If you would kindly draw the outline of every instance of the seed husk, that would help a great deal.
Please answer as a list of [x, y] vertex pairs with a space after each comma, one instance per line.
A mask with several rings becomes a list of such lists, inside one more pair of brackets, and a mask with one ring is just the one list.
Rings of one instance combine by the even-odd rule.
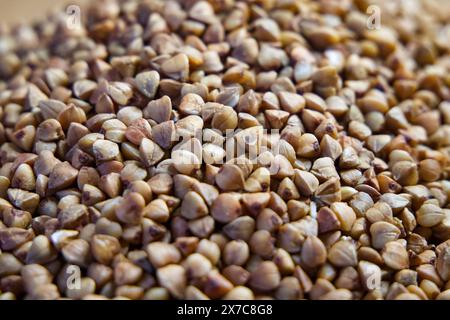
[[321, 265], [325, 262], [327, 258], [327, 254], [325, 246], [319, 238], [312, 236], [306, 238], [305, 242], [303, 244], [301, 252], [301, 258], [303, 263], [307, 266], [312, 268], [317, 267]]
[[134, 121], [126, 128], [125, 135], [126, 139], [132, 143], [136, 145], [140, 145], [142, 139], [145, 138], [151, 138], [152, 136], [152, 129], [149, 123], [146, 119], [138, 119]]
[[120, 153], [119, 148], [117, 144], [111, 141], [105, 140], [99, 140], [95, 141], [92, 147], [93, 147], [93, 152], [95, 157], [97, 161], [106, 161], [115, 159]]
[[126, 194], [116, 208], [116, 217], [121, 221], [127, 224], [139, 224], [143, 216], [143, 212], [145, 205], [145, 201], [143, 197], [139, 193], [135, 192], [131, 192]]
[[356, 215], [353, 209], [345, 203], [341, 202], [335, 202], [330, 207], [333, 211], [338, 219], [339, 220], [341, 229], [346, 232], [350, 231], [356, 219]]
[[450, 251], [449, 247], [444, 247], [438, 254], [436, 263], [436, 267], [437, 271], [442, 279], [446, 281], [450, 278]]
[[0, 257], [0, 275], [3, 277], [11, 275], [19, 274], [23, 264], [12, 254], [4, 252]]
[[229, 193], [221, 193], [216, 199], [213, 203], [211, 209], [211, 213], [214, 219], [219, 222], [224, 223], [228, 223], [239, 217], [242, 213], [242, 208], [240, 203], [239, 194]]
[[79, 171], [74, 168], [67, 162], [62, 162], [55, 165], [49, 176], [48, 187], [48, 193], [50, 194], [64, 189], [70, 186], [74, 183], [76, 179]]
[[193, 191], [189, 191], [184, 196], [181, 208], [181, 215], [187, 219], [196, 219], [201, 217], [207, 215], [209, 210], [202, 197], [197, 193]]
[[36, 133], [36, 129], [33, 125], [29, 125], [12, 133], [10, 138], [13, 143], [18, 146], [25, 151], [31, 151], [33, 143], [35, 139]]
[[36, 138], [42, 141], [49, 142], [56, 141], [64, 137], [64, 133], [60, 123], [57, 120], [53, 119], [49, 119], [42, 122], [37, 129], [36, 136]]
[[14, 175], [11, 182], [11, 187], [29, 191], [33, 191], [35, 189], [36, 185], [36, 179], [33, 170], [30, 165], [24, 163], [20, 165], [19, 165], [15, 171]]
[[188, 58], [185, 54], [181, 53], [170, 58], [164, 62], [161, 66], [161, 71], [170, 77], [176, 80], [186, 80], [188, 76], [189, 72], [189, 62]]
[[296, 113], [303, 109], [306, 103], [305, 99], [301, 96], [297, 94], [289, 92], [281, 92], [277, 95], [280, 101], [280, 105], [283, 110], [290, 113]]
[[213, 231], [215, 226], [215, 222], [213, 218], [209, 216], [204, 217], [193, 220], [188, 221], [188, 227], [190, 232], [194, 235], [203, 238], [209, 236]]
[[264, 69], [269, 70], [277, 69], [284, 65], [288, 64], [288, 58], [285, 52], [268, 44], [265, 44], [261, 46], [259, 55], [257, 60], [259, 65]]
[[397, 240], [400, 234], [400, 230], [394, 225], [384, 221], [380, 221], [375, 223], [370, 226], [370, 232], [372, 239], [372, 244], [374, 248], [378, 249], [382, 249], [386, 243], [392, 241]]
[[426, 160], [422, 160], [419, 164], [419, 175], [422, 180], [429, 182], [438, 180], [442, 172], [441, 166], [439, 162], [433, 159], [424, 159]]
[[215, 177], [215, 181], [219, 188], [225, 191], [236, 191], [242, 189], [244, 182], [244, 176], [241, 169], [237, 165], [229, 164], [224, 164], [220, 169]]
[[397, 270], [408, 269], [409, 265], [409, 257], [405, 247], [397, 241], [392, 241], [385, 244], [382, 253], [383, 260], [386, 265], [392, 269]]
[[52, 277], [49, 271], [44, 267], [40, 265], [36, 264], [29, 264], [31, 265], [26, 265], [22, 268], [21, 273], [22, 278], [25, 289], [27, 293], [31, 294], [42, 286], [47, 285], [51, 283]]
[[264, 208], [258, 215], [256, 219], [256, 228], [259, 230], [266, 230], [270, 232], [275, 232], [282, 224], [282, 220], [276, 212], [271, 209], [267, 208]]
[[345, 240], [340, 240], [331, 247], [328, 252], [328, 258], [332, 264], [338, 267], [356, 266], [358, 262], [357, 259], [357, 254], [355, 245], [351, 241]]
[[160, 242], [154, 242], [149, 244], [146, 248], [150, 263], [156, 268], [160, 268], [166, 265], [173, 263], [177, 263], [181, 259], [181, 255], [175, 246], [168, 244]]
[[174, 264], [170, 264], [166, 266], [158, 269], [156, 273], [158, 281], [161, 286], [165, 288], [175, 297], [181, 299], [183, 298], [187, 280], [186, 275], [185, 269], [179, 265]]
[[143, 272], [141, 268], [130, 262], [127, 261], [123, 261], [116, 264], [114, 268], [114, 280], [117, 285], [129, 285], [135, 283], [141, 279]]
[[91, 248], [93, 256], [98, 262], [107, 265], [111, 262], [115, 255], [119, 253], [121, 248], [118, 240], [114, 237], [107, 235], [94, 235], [91, 242]]
[[146, 166], [152, 166], [159, 162], [164, 156], [164, 151], [155, 143], [151, 140], [146, 138], [142, 138], [139, 148], [140, 155]]
[[40, 198], [38, 194], [30, 192], [20, 189], [16, 189], [10, 188], [7, 193], [8, 198], [14, 206], [30, 213], [34, 213], [39, 204], [39, 200]]
[[154, 98], [158, 89], [160, 78], [160, 77], [159, 73], [153, 70], [151, 71], [142, 72], [136, 75], [135, 79], [137, 87], [141, 93], [145, 95], [147, 98], [152, 99]]
[[42, 235], [39, 235], [33, 239], [32, 243], [27, 255], [26, 262], [29, 264], [35, 263], [44, 264], [50, 262], [56, 258], [56, 254], [54, 249], [51, 244], [51, 243], [47, 237]]
[[265, 193], [259, 192], [261, 193], [252, 193], [244, 194], [242, 197], [242, 202], [246, 208], [253, 216], [255, 216], [263, 209], [268, 205], [270, 199], [270, 195], [269, 193]]
[[339, 180], [335, 178], [331, 178], [325, 182], [320, 185], [319, 186], [316, 191], [314, 195], [317, 200], [326, 205], [329, 205], [335, 202], [337, 202], [341, 200], [340, 184]]
[[211, 271], [206, 278], [206, 282], [205, 285], [204, 290], [207, 296], [213, 299], [217, 299], [227, 294], [234, 286], [224, 277], [220, 273], [216, 271]]
[[260, 264], [256, 270], [251, 273], [249, 281], [250, 286], [256, 289], [263, 291], [269, 291], [274, 289], [278, 287], [280, 283], [281, 279], [278, 269], [274, 263], [270, 261], [265, 261]]
[[237, 126], [238, 122], [238, 118], [236, 113], [232, 108], [227, 106], [224, 106], [221, 108], [213, 115], [211, 123], [212, 128], [225, 132], [228, 129], [235, 129]]
[[143, 114], [146, 119], [151, 119], [157, 122], [157, 123], [161, 123], [170, 120], [172, 109], [172, 103], [170, 98], [166, 95], [159, 99], [150, 101], [149, 103], [143, 111]]
[[212, 265], [210, 261], [203, 255], [199, 253], [194, 253], [190, 255], [189, 255], [184, 262], [184, 266], [189, 277], [194, 278], [200, 278], [204, 277], [208, 275], [212, 268]]
[[87, 223], [88, 217], [87, 207], [85, 205], [69, 203], [66, 207], [62, 208], [58, 215], [58, 220], [60, 224], [63, 228], [75, 228]]
[[293, 171], [295, 172], [294, 181], [298, 189], [303, 196], [311, 196], [316, 191], [319, 186], [319, 182], [317, 178], [311, 173], [310, 172], [296, 169]]
[[66, 261], [72, 264], [84, 267], [88, 266], [91, 257], [89, 244], [86, 240], [82, 239], [75, 239], [71, 241], [71, 237], [74, 237], [78, 234], [70, 234], [70, 230], [66, 230], [66, 234], [61, 234], [57, 237], [52, 235], [53, 244], [57, 240], [58, 246], [62, 246], [61, 251]]
[[418, 173], [417, 166], [415, 163], [408, 161], [398, 161], [392, 168], [393, 178], [399, 183], [404, 186], [415, 185], [417, 184], [419, 178]]
[[64, 109], [58, 114], [57, 119], [61, 126], [64, 130], [67, 130], [70, 124], [73, 123], [82, 123], [86, 122], [87, 119], [84, 110], [79, 107], [78, 107], [73, 104], [71, 104]]
[[29, 225], [32, 219], [32, 217], [30, 213], [26, 211], [15, 209], [16, 208], [6, 207], [8, 208], [4, 208], [2, 212], [3, 216], [3, 222], [6, 226], [10, 227], [14, 227], [26, 229]]
[[248, 288], [243, 286], [237, 286], [228, 292], [223, 298], [225, 300], [252, 300], [254, 299], [254, 295], [252, 291]]
[[180, 149], [176, 149], [178, 150], [173, 151], [171, 157], [174, 162], [173, 164], [175, 168], [179, 173], [188, 175], [193, 173], [194, 171], [199, 169], [201, 165], [201, 161], [198, 156], [194, 153], [186, 150]]
[[225, 225], [223, 229], [225, 234], [232, 239], [239, 239], [247, 241], [249, 240], [255, 229], [255, 220], [250, 217], [246, 216], [242, 216], [237, 218]]
[[441, 208], [433, 204], [424, 203], [419, 209], [416, 213], [416, 217], [417, 221], [418, 224], [424, 227], [432, 227], [440, 223], [444, 218], [444, 214]]

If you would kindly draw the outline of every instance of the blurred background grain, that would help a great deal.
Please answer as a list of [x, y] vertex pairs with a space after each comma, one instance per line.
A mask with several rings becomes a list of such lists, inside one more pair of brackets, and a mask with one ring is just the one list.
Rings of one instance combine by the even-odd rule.
[[66, 6], [73, 4], [82, 4], [87, 2], [87, 0], [0, 0], [0, 22], [5, 23], [20, 23], [43, 18], [47, 12], [54, 10], [60, 10], [65, 11]]
[[[7, 24], [28, 23], [32, 21], [41, 20], [45, 19], [45, 15], [52, 10], [59, 10], [64, 11], [70, 4], [81, 5], [91, 3], [97, 0], [0, 0], [0, 24], [6, 23]], [[416, 11], [420, 20], [426, 20], [427, 16], [420, 16], [421, 10], [416, 6], [420, 5], [430, 8], [443, 21], [450, 21], [450, 0], [369, 0], [368, 3], [379, 5], [381, 9], [382, 23], [388, 23], [392, 18], [392, 22], [396, 22], [398, 18], [386, 16], [383, 9], [388, 6], [393, 7], [398, 7], [402, 5], [409, 11]], [[310, 0], [313, 1], [320, 1], [318, 0]]]
[[[14, 24], [17, 23], [33, 21], [37, 19], [43, 19], [47, 13], [52, 10], [60, 10], [65, 11], [65, 8], [72, 4], [81, 5], [93, 2], [97, 0], [0, 0], [0, 23]], [[392, 6], [401, 3], [407, 8], [413, 11], [420, 2], [423, 5], [434, 7], [435, 11], [439, 12], [444, 20], [450, 16], [450, 0], [368, 0], [367, 3], [381, 5], [382, 8], [386, 5]], [[320, 1], [318, 0], [310, 0], [313, 1]]]

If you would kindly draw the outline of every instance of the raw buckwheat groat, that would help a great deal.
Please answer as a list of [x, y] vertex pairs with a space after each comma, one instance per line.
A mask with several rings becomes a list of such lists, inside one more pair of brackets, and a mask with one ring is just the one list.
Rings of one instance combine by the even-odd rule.
[[[331, 0], [99, 0], [82, 9], [82, 25], [69, 25], [63, 11], [33, 24], [0, 27], [0, 299], [337, 299], [450, 299], [450, 15], [446, 1], [416, 0], [413, 7], [402, 1]], [[379, 5], [381, 20], [366, 13], [369, 4]]]

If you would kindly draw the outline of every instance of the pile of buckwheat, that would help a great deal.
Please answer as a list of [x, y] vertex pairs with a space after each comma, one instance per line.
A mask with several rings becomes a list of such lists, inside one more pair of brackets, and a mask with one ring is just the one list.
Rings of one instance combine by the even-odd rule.
[[377, 1], [378, 7], [366, 0], [214, 0], [204, 1], [182, 0], [100, 0], [81, 10], [81, 25], [61, 11], [35, 24], [0, 27], [0, 299], [365, 299], [450, 299], [450, 9], [439, 1]]

